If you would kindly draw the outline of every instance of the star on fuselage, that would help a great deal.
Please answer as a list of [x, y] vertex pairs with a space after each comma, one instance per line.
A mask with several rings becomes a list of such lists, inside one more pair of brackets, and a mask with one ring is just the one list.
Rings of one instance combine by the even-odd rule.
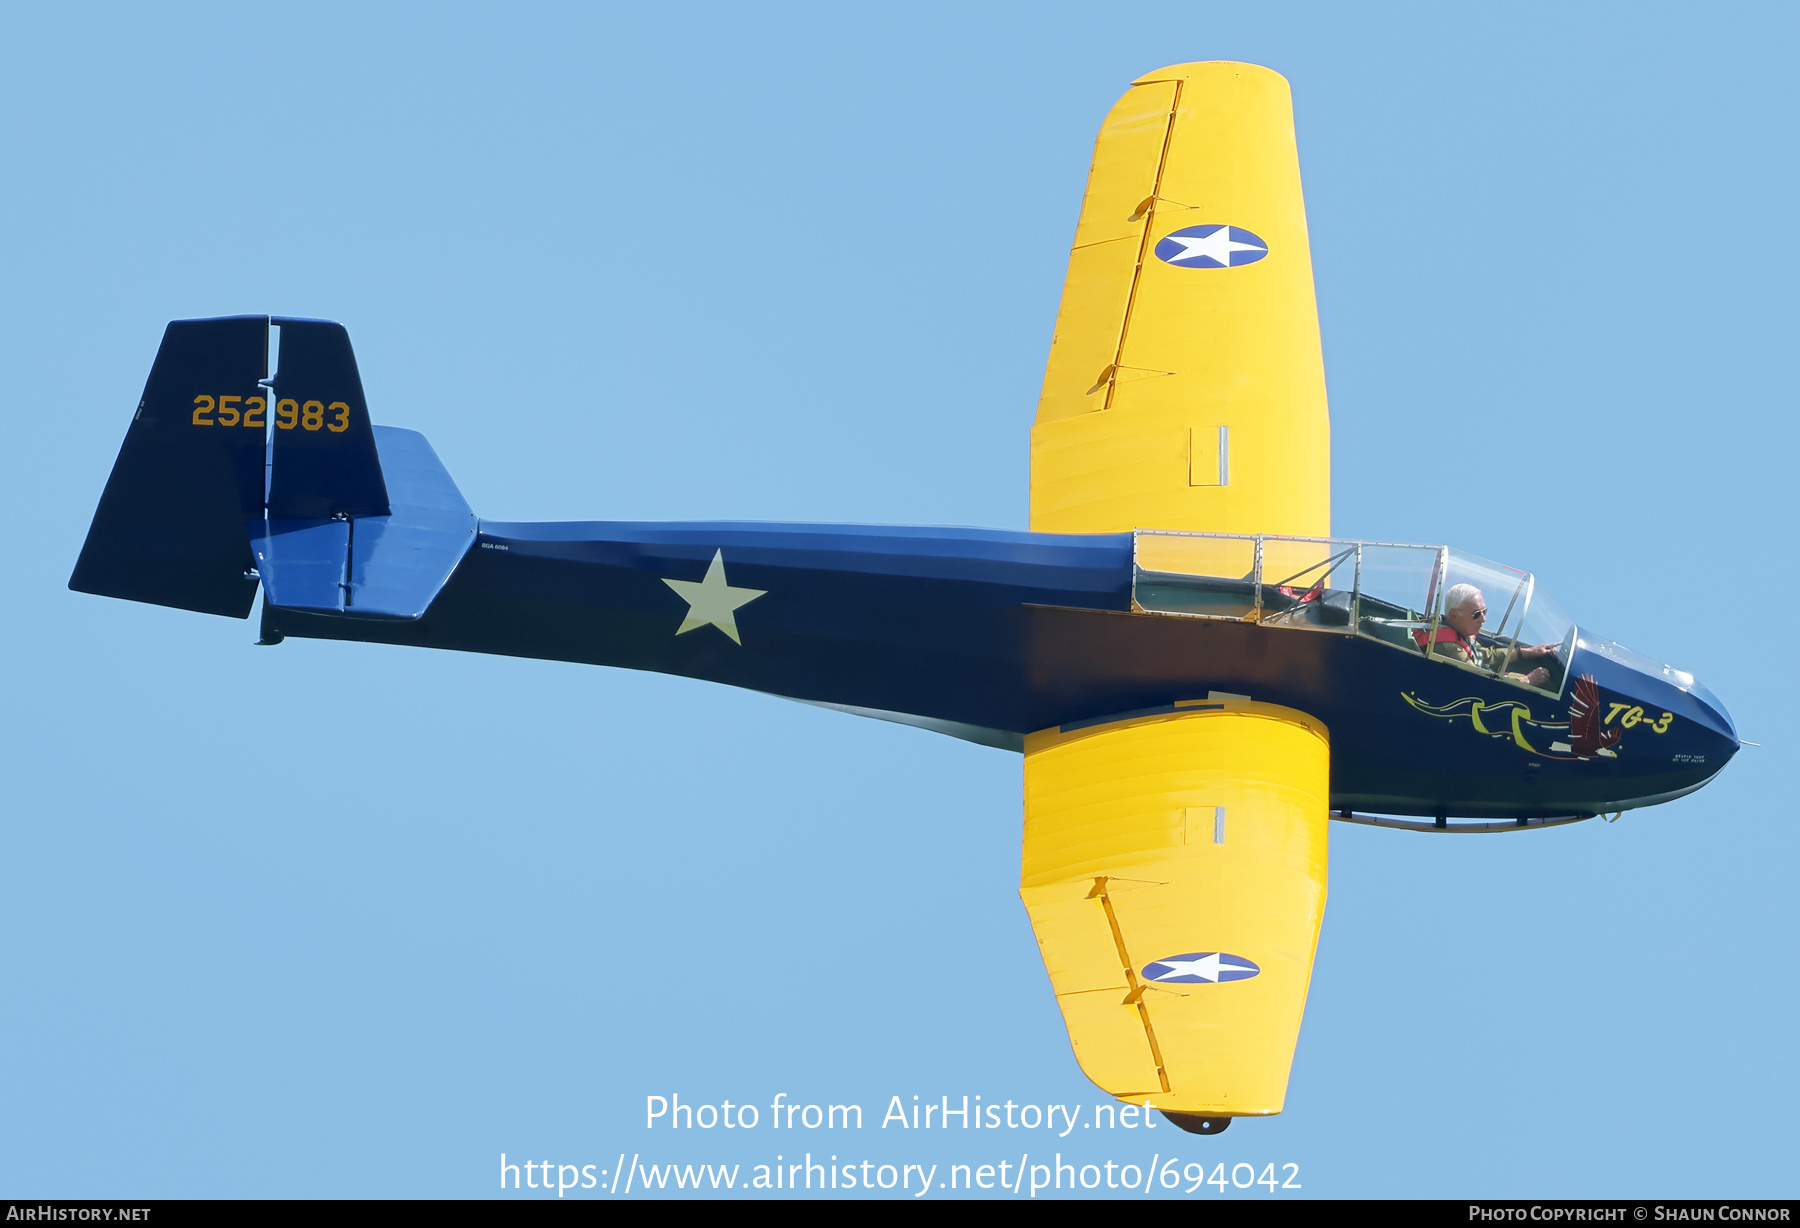
[[677, 635], [708, 625], [715, 626], [737, 643], [743, 644], [735, 620], [735, 610], [767, 592], [727, 584], [721, 550], [717, 550], [702, 581], [685, 581], [664, 578], [664, 582], [689, 604], [688, 613], [676, 631]]

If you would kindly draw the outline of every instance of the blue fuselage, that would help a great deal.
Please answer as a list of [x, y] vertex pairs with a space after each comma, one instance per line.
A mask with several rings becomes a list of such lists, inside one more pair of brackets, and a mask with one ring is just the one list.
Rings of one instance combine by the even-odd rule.
[[[265, 604], [263, 633], [379, 642], [560, 660], [677, 674], [906, 721], [993, 745], [1020, 748], [1027, 733], [1201, 700], [1218, 692], [1296, 708], [1324, 721], [1332, 737], [1332, 807], [1407, 815], [1500, 818], [1601, 813], [1669, 799], [1705, 784], [1739, 747], [1730, 719], [1709, 694], [1645, 669], [1623, 650], [1583, 634], [1572, 642], [1558, 694], [1522, 687], [1354, 634], [1140, 612], [1133, 604], [1134, 562], [1131, 534], [1082, 536], [962, 529], [732, 523], [482, 523], [447, 583], [418, 620], [357, 617], [354, 597], [344, 613], [309, 613]], [[716, 623], [691, 625], [687, 585], [702, 581], [717, 557], [730, 587], [761, 593], [732, 610], [736, 640]], [[1609, 745], [1584, 755], [1568, 733], [1576, 681], [1589, 676]]]

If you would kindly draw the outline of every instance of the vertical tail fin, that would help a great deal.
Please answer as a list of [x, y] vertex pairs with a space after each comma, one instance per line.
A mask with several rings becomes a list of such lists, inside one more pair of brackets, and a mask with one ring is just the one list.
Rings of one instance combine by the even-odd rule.
[[[353, 520], [384, 521], [393, 510], [353, 351], [345, 327], [333, 322], [257, 315], [171, 322], [70, 581], [74, 590], [242, 618], [254, 604], [259, 572], [267, 579], [268, 542], [283, 534], [289, 538], [287, 588], [299, 594], [321, 587], [340, 609], [356, 580], [343, 572], [349, 559], [313, 560], [293, 548], [303, 539], [350, 540]], [[281, 328], [279, 371], [267, 380], [270, 324]], [[407, 454], [407, 475], [420, 468], [405, 440], [393, 445]], [[398, 528], [370, 522], [368, 541]], [[313, 570], [331, 579], [309, 587], [305, 579]], [[418, 601], [409, 588], [398, 603], [409, 608]], [[441, 475], [435, 456], [418, 440], [430, 464]], [[319, 604], [311, 595], [297, 604]]]
[[70, 581], [74, 590], [241, 618], [250, 613], [257, 587], [245, 521], [263, 515], [267, 390], [258, 383], [266, 376], [268, 316], [244, 316], [170, 322]]

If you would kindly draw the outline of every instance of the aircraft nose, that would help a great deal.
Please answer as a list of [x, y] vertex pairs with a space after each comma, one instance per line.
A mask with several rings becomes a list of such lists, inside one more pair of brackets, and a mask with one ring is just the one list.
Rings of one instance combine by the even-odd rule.
[[1695, 723], [1728, 743], [1733, 753], [1739, 744], [1736, 727], [1723, 703], [1692, 675], [1614, 642], [1582, 634], [1578, 646], [1588, 654], [1587, 666], [1603, 685], [1631, 697], [1645, 709], [1665, 711]]
[[1697, 681], [1692, 674], [1659, 663], [1656, 674], [1643, 671], [1653, 681], [1673, 686], [1680, 699], [1672, 699], [1662, 687], [1651, 686], [1652, 697], [1657, 701], [1685, 706], [1687, 711], [1676, 708], [1677, 714], [1687, 716], [1730, 742], [1735, 750], [1738, 740], [1735, 724], [1724, 705], [1710, 689]]
[[1696, 700], [1713, 714], [1718, 723], [1718, 731], [1735, 743], [1739, 741], [1734, 722], [1722, 703], [1708, 688], [1696, 682], [1689, 690]]

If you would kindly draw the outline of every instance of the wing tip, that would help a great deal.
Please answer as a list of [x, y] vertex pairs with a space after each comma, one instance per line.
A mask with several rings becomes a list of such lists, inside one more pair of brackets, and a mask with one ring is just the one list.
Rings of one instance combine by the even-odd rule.
[[1141, 76], [1131, 83], [1135, 86], [1175, 80], [1190, 81], [1200, 77], [1223, 77], [1231, 74], [1260, 77], [1280, 83], [1283, 89], [1289, 88], [1289, 83], [1283, 75], [1265, 66], [1245, 62], [1221, 61], [1185, 62], [1166, 66]]

